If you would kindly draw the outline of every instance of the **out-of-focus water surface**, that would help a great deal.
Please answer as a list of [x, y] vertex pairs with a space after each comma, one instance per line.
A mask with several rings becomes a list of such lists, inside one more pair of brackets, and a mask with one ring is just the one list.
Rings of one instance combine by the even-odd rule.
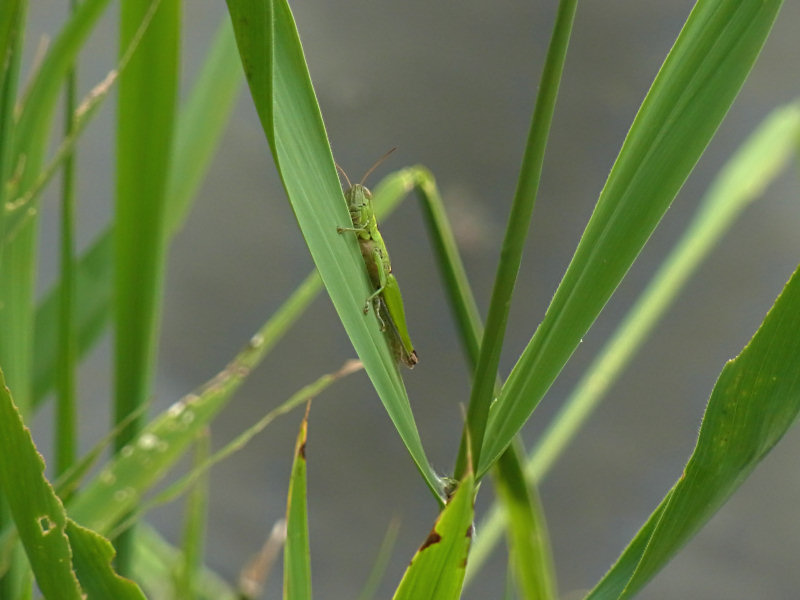
[[[554, 3], [484, 2], [295, 2], [295, 15], [337, 161], [356, 178], [392, 145], [400, 148], [372, 179], [407, 164], [424, 164], [435, 173], [458, 233], [464, 259], [481, 308], [485, 311], [554, 11]], [[576, 598], [600, 578], [678, 476], [693, 446], [705, 402], [723, 363], [741, 350], [800, 259], [800, 210], [795, 172], [782, 176], [742, 218], [706, 262], [593, 418], [541, 487], [563, 597]], [[312, 265], [276, 175], [247, 90], [242, 96], [190, 219], [173, 243], [166, 290], [156, 404], [162, 408], [216, 373], [302, 280]], [[580, 4], [548, 150], [542, 185], [509, 323], [502, 373], [506, 375], [546, 309], [638, 106], [693, 3], [685, 0], [667, 3], [619, 1]], [[313, 403], [309, 432], [309, 504], [314, 587], [319, 598], [354, 598], [367, 577], [385, 528], [395, 514], [403, 520], [401, 533], [380, 597], [388, 597], [435, 516], [436, 508], [363, 373], [339, 383]], [[798, 453], [800, 436], [793, 430], [727, 505], [642, 594], [642, 598], [789, 598], [800, 586], [795, 557], [800, 549]], [[532, 419], [524, 438], [531, 445], [683, 228], [714, 173], [771, 109], [798, 96], [800, 4], [787, 2], [762, 55], [718, 134], [640, 258]], [[427, 452], [436, 468], [447, 473], [454, 458], [469, 381], [417, 206], [410, 200], [383, 226], [421, 363], [404, 377]], [[231, 581], [283, 513], [293, 444], [300, 413], [275, 423], [241, 452], [213, 470], [207, 561]], [[212, 427], [217, 447], [320, 374], [335, 370], [353, 353], [327, 298], [321, 295]], [[80, 151], [80, 240], [85, 247], [113, 211], [113, 100], [86, 136]], [[88, 359], [81, 385], [86, 445], [105, 431], [110, 384], [107, 341]], [[185, 92], [225, 11], [222, 2], [185, 3]], [[88, 90], [112, 66], [116, 48], [116, 14], [111, 11], [93, 37], [81, 69], [81, 90]], [[465, 598], [499, 598], [506, 579], [502, 560], [496, 560]], [[52, 205], [42, 233], [43, 287], [52, 280], [58, 239]], [[48, 3], [31, 3], [31, 33], [53, 31], [60, 17]], [[181, 534], [178, 505], [154, 511], [152, 521], [173, 541]], [[268, 587], [267, 597], [278, 596], [279, 570]], [[484, 509], [491, 490], [484, 488], [478, 507]]]

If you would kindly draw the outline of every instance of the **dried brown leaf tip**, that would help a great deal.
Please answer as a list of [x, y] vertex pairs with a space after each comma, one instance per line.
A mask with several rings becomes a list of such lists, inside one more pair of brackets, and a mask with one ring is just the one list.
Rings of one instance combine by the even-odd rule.
[[302, 434], [302, 443], [299, 443], [297, 447], [297, 456], [304, 460], [306, 459], [306, 453], [307, 433], [308, 421], [312, 400], [313, 399], [309, 398], [306, 404], [305, 412], [301, 426]]

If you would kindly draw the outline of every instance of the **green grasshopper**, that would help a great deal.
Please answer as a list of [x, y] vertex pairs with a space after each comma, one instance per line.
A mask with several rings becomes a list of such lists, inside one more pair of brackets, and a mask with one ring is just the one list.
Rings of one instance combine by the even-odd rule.
[[352, 184], [343, 169], [336, 165], [347, 181], [348, 189], [344, 192], [353, 227], [337, 227], [337, 232], [341, 234], [347, 231], [355, 232], [358, 240], [361, 253], [366, 265], [370, 280], [375, 290], [365, 301], [363, 312], [367, 314], [371, 305], [383, 331], [389, 330], [389, 342], [395, 358], [410, 368], [417, 364], [418, 359], [408, 332], [402, 298], [396, 278], [393, 274], [387, 248], [379, 231], [372, 203], [371, 193], [363, 184], [367, 177], [394, 149], [392, 149], [366, 172], [360, 183]]

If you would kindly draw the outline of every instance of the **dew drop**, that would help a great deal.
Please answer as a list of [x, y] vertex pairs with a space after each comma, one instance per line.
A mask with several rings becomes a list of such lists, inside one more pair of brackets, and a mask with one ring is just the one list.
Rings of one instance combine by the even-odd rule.
[[137, 443], [140, 448], [144, 450], [151, 450], [157, 447], [159, 442], [159, 438], [151, 433], [146, 433], [141, 435]]

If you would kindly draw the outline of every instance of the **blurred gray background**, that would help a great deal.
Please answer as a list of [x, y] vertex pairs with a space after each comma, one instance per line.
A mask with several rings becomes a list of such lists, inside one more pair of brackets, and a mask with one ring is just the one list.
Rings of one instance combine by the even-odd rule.
[[[337, 161], [356, 178], [392, 145], [400, 148], [370, 181], [403, 166], [420, 163], [434, 171], [445, 198], [481, 309], [485, 312], [554, 12], [555, 2], [343, 2], [294, 2], [295, 16]], [[790, 168], [742, 218], [707, 261], [585, 429], [542, 485], [562, 597], [576, 598], [600, 578], [678, 476], [693, 447], [705, 402], [725, 361], [740, 352], [800, 259], [800, 212], [796, 174]], [[244, 89], [190, 219], [171, 245], [155, 404], [163, 408], [218, 372], [313, 267], [273, 167], [248, 91]], [[635, 112], [693, 3], [627, 1], [582, 2], [578, 13], [527, 250], [518, 281], [501, 368], [506, 375], [541, 318], [569, 260]], [[313, 402], [308, 449], [313, 584], [318, 598], [354, 598], [366, 578], [387, 525], [395, 514], [402, 519], [402, 531], [379, 597], [388, 597], [435, 517], [436, 507], [363, 373], [340, 382]], [[800, 434], [795, 428], [709, 524], [640, 596], [644, 598], [789, 599], [799, 587], [800, 522], [798, 518]], [[640, 258], [524, 431], [531, 445], [687, 223], [713, 175], [770, 110], [798, 95], [800, 4], [788, 1], [752, 74], [717, 135]], [[428, 456], [441, 473], [451, 470], [461, 426], [460, 404], [468, 401], [468, 378], [416, 202], [409, 201], [383, 227], [402, 289], [420, 364], [404, 376]], [[231, 581], [282, 515], [299, 411], [272, 425], [241, 452], [213, 470], [207, 561]], [[322, 294], [212, 427], [217, 448], [301, 387], [354, 355], [327, 297]], [[110, 100], [80, 146], [80, 242], [84, 248], [108, 221], [112, 212], [114, 99]], [[80, 379], [85, 447], [104, 433], [108, 420], [110, 342], [108, 338], [87, 360]], [[225, 10], [224, 2], [195, 1], [185, 3], [184, 94], [189, 88]], [[84, 94], [113, 67], [117, 32], [115, 6], [106, 16], [83, 55], [79, 88]], [[27, 55], [31, 58], [39, 36], [58, 30], [66, 2], [32, 1]], [[58, 213], [50, 200], [42, 228], [43, 290], [54, 280]], [[505, 579], [503, 549], [465, 598], [500, 598]], [[180, 535], [180, 504], [156, 510], [150, 518], [172, 541]], [[36, 423], [37, 439], [46, 447], [47, 412]], [[268, 585], [267, 598], [280, 595], [279, 570]], [[487, 507], [489, 488], [481, 493], [479, 509]]]

